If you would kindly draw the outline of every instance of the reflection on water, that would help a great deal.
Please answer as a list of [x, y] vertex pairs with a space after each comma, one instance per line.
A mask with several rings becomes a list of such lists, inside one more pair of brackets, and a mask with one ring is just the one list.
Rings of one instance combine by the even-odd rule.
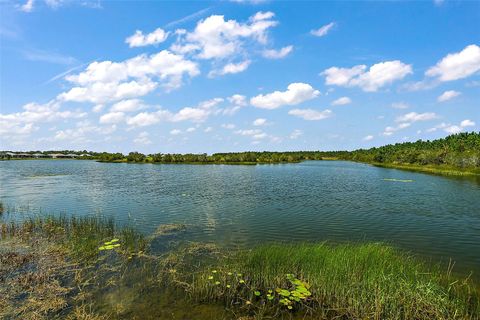
[[6, 205], [22, 205], [38, 211], [53, 213], [65, 212], [79, 215], [98, 214], [113, 216], [119, 223], [132, 223], [147, 234], [153, 232], [159, 224], [182, 223], [190, 226], [184, 236], [189, 240], [213, 242], [229, 247], [245, 247], [268, 241], [385, 241], [433, 259], [447, 261], [451, 258], [457, 261], [458, 268], [480, 272], [480, 185], [471, 180], [455, 179], [339, 161], [313, 161], [294, 164], [245, 166], [219, 165], [184, 165], [116, 164], [68, 160], [0, 161], [0, 199]]

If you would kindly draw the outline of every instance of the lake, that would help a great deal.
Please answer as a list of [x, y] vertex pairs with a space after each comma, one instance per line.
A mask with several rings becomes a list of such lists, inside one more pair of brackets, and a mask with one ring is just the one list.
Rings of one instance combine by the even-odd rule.
[[19, 207], [19, 212], [88, 215], [100, 214], [114, 217], [120, 224], [131, 224], [146, 234], [153, 232], [162, 223], [185, 223], [189, 229], [183, 236], [185, 240], [214, 242], [222, 246], [246, 248], [263, 242], [298, 241], [327, 241], [335, 243], [350, 241], [377, 241], [386, 242], [437, 262], [448, 262], [450, 258], [456, 261], [456, 268], [462, 272], [474, 271], [477, 278], [480, 271], [480, 184], [472, 180], [444, 177], [377, 167], [358, 163], [339, 161], [307, 161], [302, 163], [248, 166], [228, 165], [189, 165], [104, 163], [76, 160], [0, 161], [0, 199], [6, 207]]

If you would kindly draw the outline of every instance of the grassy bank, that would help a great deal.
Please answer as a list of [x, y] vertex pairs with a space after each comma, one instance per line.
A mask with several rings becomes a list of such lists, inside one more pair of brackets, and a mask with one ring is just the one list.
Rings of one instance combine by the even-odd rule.
[[[249, 250], [225, 251], [212, 244], [178, 242], [176, 236], [188, 228], [183, 225], [162, 225], [152, 235], [145, 237], [130, 228], [117, 228], [112, 220], [96, 217], [86, 218], [48, 217], [28, 219], [22, 222], [0, 222], [0, 297], [0, 318], [44, 319], [51, 318], [86, 319], [164, 318], [207, 319], [265, 319], [269, 318], [290, 319], [480, 319], [479, 292], [472, 280], [455, 278], [449, 268], [431, 267], [405, 253], [381, 244], [328, 245], [324, 243], [310, 244], [284, 244], [260, 246]], [[157, 251], [158, 245], [169, 249]]]
[[405, 164], [387, 163], [375, 163], [368, 163], [380, 167], [398, 169], [417, 172], [434, 174], [438, 175], [453, 176], [467, 176], [476, 177], [480, 176], [480, 170], [471, 168], [463, 169], [450, 166], [434, 165]]

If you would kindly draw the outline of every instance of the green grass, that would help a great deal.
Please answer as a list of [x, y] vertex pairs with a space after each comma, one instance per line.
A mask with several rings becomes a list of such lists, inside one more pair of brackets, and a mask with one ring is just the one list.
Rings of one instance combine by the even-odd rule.
[[291, 303], [291, 309], [326, 319], [479, 319], [479, 293], [473, 284], [466, 280], [460, 280], [450, 275], [449, 270], [429, 267], [414, 258], [391, 247], [379, 244], [345, 245], [332, 246], [324, 244], [281, 244], [263, 246], [247, 251], [242, 251], [197, 275], [193, 285], [193, 296], [207, 301], [222, 301], [228, 305], [240, 304], [248, 307], [258, 314], [277, 314], [279, 310], [289, 311], [283, 302], [284, 296], [278, 293], [279, 289], [294, 291], [296, 286], [288, 279], [287, 273], [308, 285], [311, 296]]
[[480, 172], [479, 169], [473, 169], [475, 168], [467, 169], [463, 169], [450, 166], [434, 165], [405, 164], [383, 163], [371, 163], [371, 164], [379, 167], [390, 168], [412, 171], [442, 175], [451, 176], [480, 176]]
[[127, 254], [144, 250], [147, 243], [144, 237], [133, 229], [129, 227], [116, 227], [113, 219], [96, 216], [77, 217], [55, 216], [50, 216], [38, 217], [31, 217], [22, 222], [17, 223], [13, 222], [0, 224], [0, 239], [4, 239], [10, 237], [15, 237], [25, 239], [43, 237], [60, 245], [67, 251], [69, 256], [76, 261], [94, 261], [98, 256], [99, 252], [98, 248], [100, 243], [116, 238], [120, 239], [120, 249], [117, 250]]

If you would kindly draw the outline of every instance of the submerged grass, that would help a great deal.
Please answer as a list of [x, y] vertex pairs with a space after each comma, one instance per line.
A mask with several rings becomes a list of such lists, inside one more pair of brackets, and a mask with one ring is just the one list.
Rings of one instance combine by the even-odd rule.
[[152, 245], [175, 232], [184, 232], [186, 225], [166, 225], [158, 227], [156, 236], [145, 237], [128, 227], [117, 228], [112, 220], [96, 217], [53, 217], [31, 218], [18, 223], [0, 222], [0, 297], [0, 318], [44, 319], [51, 318], [88, 319], [162, 318], [229, 319], [262, 319], [266, 318], [311, 319], [480, 319], [479, 290], [471, 280], [452, 276], [450, 268], [431, 267], [410, 255], [383, 244], [360, 244], [330, 245], [325, 243], [309, 244], [275, 244], [230, 252], [220, 249], [213, 244], [185, 243], [161, 254], [155, 254]]

